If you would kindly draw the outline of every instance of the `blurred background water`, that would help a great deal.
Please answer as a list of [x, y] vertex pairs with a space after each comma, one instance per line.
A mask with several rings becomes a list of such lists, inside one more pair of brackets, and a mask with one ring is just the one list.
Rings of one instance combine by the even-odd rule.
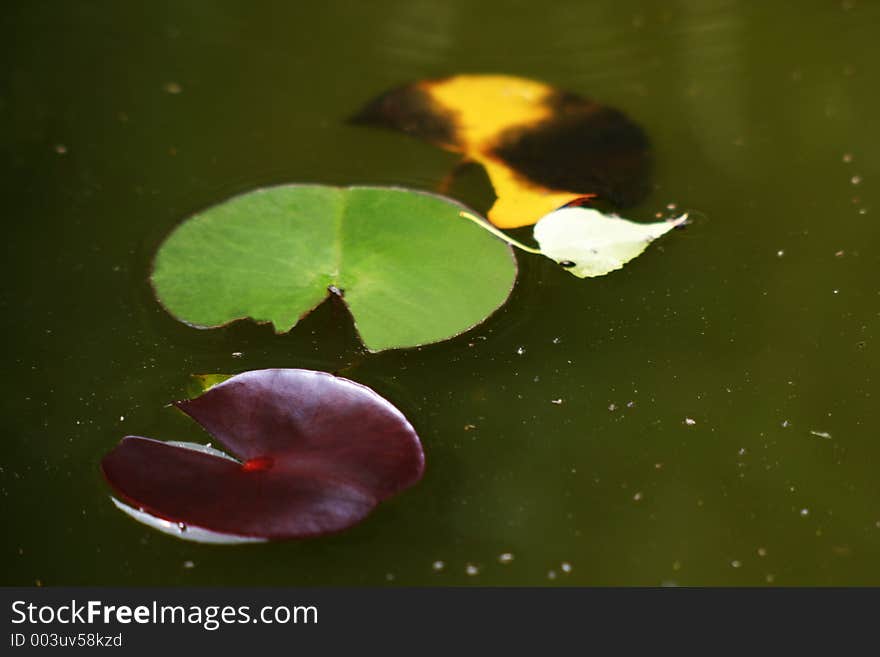
[[[4, 422], [0, 482], [2, 584], [407, 585], [783, 585], [880, 584], [880, 415], [880, 290], [878, 240], [880, 4], [866, 1], [740, 2], [722, 0], [531, 2], [439, 0], [373, 2], [7, 2], [1, 9], [0, 134], [5, 243], [2, 324], [6, 347], [0, 400]], [[496, 72], [536, 78], [623, 109], [644, 127], [655, 143], [655, 191], [628, 217], [649, 220], [669, 206], [699, 211], [693, 226], [665, 238], [620, 272], [582, 282], [543, 258], [520, 255], [521, 276], [509, 304], [482, 326], [448, 343], [363, 357], [348, 317], [339, 305], [326, 304], [285, 336], [245, 321], [214, 332], [190, 329], [160, 310], [147, 285], [151, 257], [164, 234], [189, 214], [243, 190], [283, 182], [395, 184], [434, 190], [456, 156], [400, 135], [346, 125], [343, 119], [376, 94], [406, 81], [461, 72]], [[428, 469], [423, 483], [383, 505], [366, 522], [342, 535], [304, 542], [224, 548], [187, 543], [151, 531], [114, 510], [96, 464], [127, 432], [167, 440], [207, 440], [199, 428], [165, 403], [185, 395], [190, 373], [235, 372], [264, 367], [302, 367], [338, 371], [379, 391], [404, 410], [424, 439]], [[493, 194], [478, 175], [455, 191], [462, 200], [485, 211]]]

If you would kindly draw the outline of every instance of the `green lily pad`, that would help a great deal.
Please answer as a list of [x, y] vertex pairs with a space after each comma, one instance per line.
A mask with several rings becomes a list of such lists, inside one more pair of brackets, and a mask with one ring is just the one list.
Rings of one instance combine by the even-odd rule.
[[396, 188], [360, 187], [342, 188], [318, 185], [288, 185], [257, 190], [234, 198], [189, 218], [170, 234], [157, 253], [151, 280], [158, 300], [176, 318], [197, 328], [215, 328], [244, 317], [272, 325], [279, 334], [287, 331], [331, 294], [339, 295], [351, 312], [361, 340], [370, 351], [416, 346], [448, 339], [480, 323], [507, 300], [517, 276], [516, 261], [509, 246], [459, 214], [465, 207], [442, 196]]

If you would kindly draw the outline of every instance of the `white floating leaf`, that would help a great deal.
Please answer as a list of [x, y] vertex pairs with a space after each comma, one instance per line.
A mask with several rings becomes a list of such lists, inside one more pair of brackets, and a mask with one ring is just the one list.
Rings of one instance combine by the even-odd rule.
[[687, 220], [686, 214], [674, 219], [653, 223], [640, 223], [632, 222], [614, 215], [606, 215], [592, 208], [582, 207], [566, 207], [545, 215], [536, 224], [533, 233], [542, 253], [567, 268], [571, 273], [580, 278], [600, 276], [621, 268], [625, 264], [642, 253], [651, 242]]

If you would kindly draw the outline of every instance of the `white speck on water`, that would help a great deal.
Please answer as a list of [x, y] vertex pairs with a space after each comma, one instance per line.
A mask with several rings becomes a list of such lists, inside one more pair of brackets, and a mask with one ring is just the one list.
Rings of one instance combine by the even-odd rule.
[[642, 500], [643, 496], [642, 492], [637, 492], [633, 495], [632, 499], [637, 502]]
[[396, 576], [392, 573], [386, 573], [385, 577], [386, 581], [394, 581], [395, 577]]
[[560, 405], [563, 403], [563, 399], [562, 398], [558, 398], [558, 399], [551, 400], [551, 403], [556, 405]]
[[524, 347], [521, 346], [517, 348], [516, 353], [519, 355], [523, 355], [525, 352], [526, 351]]
[[609, 403], [608, 410], [611, 411], [615, 411], [617, 407], [616, 404], [612, 403], [610, 405]]
[[775, 580], [775, 575], [771, 574], [767, 574], [765, 577], [765, 581], [768, 583], [772, 584]]
[[746, 449], [744, 448], [740, 448], [737, 453], [738, 453], [738, 455], [742, 456], [746, 454]]
[[547, 574], [547, 579], [551, 580], [555, 580], [557, 578], [557, 574], [555, 570], [549, 570]]
[[737, 560], [732, 560], [730, 564], [732, 568], [740, 568], [742, 564], [741, 561]]
[[125, 417], [124, 416], [120, 416], [119, 419], [120, 423], [121, 422], [125, 420]]
[[498, 561], [502, 564], [507, 564], [511, 563], [514, 559], [514, 554], [507, 552], [509, 553], [503, 553], [498, 556]]
[[561, 340], [559, 337], [556, 337], [552, 339], [552, 344], [560, 344]]
[[696, 424], [696, 421], [691, 418], [687, 417], [684, 419], [684, 423], [688, 426], [692, 426]]
[[852, 185], [857, 185], [861, 184], [863, 178], [859, 175], [855, 175], [851, 177], [850, 181]]
[[807, 508], [802, 508], [799, 513], [800, 517], [805, 517], [809, 516], [810, 512], [811, 511]]
[[187, 569], [191, 569], [195, 567], [195, 563], [191, 560], [187, 560], [183, 562], [183, 568]]
[[570, 563], [568, 562], [562, 562], [560, 565], [561, 570], [565, 573], [569, 573], [572, 571], [572, 567]]
[[853, 161], [853, 157], [851, 153], [845, 153], [842, 157], [842, 161], [845, 163], [850, 163]]
[[764, 557], [767, 555], [767, 551], [765, 547], [760, 547], [757, 549], [757, 553], [759, 557]]
[[232, 352], [231, 356], [234, 358], [240, 358], [243, 356], [243, 352], [241, 352], [235, 351], [237, 352]]
[[777, 257], [782, 258], [785, 254], [784, 250], [781, 250], [781, 249], [776, 252]]
[[815, 430], [810, 430], [809, 433], [814, 436], [825, 439], [831, 439], [832, 435], [828, 432]]
[[790, 424], [789, 420], [784, 420], [781, 424], [782, 428], [787, 428], [789, 427], [791, 423]]
[[465, 571], [467, 575], [471, 576], [475, 576], [479, 574], [480, 570], [478, 566], [470, 563], [466, 565]]
[[438, 572], [442, 571], [445, 567], [445, 563], [441, 560], [433, 561], [432, 568], [434, 571]]

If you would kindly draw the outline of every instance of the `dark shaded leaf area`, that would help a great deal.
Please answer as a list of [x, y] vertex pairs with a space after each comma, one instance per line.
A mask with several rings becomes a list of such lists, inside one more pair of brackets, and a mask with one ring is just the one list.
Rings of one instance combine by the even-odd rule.
[[550, 118], [533, 126], [513, 127], [500, 133], [492, 153], [526, 178], [545, 188], [595, 194], [623, 208], [635, 205], [647, 196], [650, 189], [650, 143], [641, 128], [620, 111], [567, 92], [558, 92], [548, 96], [545, 102], [551, 109]]
[[305, 538], [341, 531], [363, 520], [382, 501], [416, 483], [424, 472], [424, 454], [418, 437], [407, 419], [389, 402], [365, 386], [321, 372], [295, 369], [269, 369], [243, 373], [220, 383], [196, 398], [174, 404], [195, 420], [239, 461], [143, 437], [127, 436], [101, 461], [104, 476], [117, 494], [130, 505], [165, 520], [230, 535], [271, 539]]

